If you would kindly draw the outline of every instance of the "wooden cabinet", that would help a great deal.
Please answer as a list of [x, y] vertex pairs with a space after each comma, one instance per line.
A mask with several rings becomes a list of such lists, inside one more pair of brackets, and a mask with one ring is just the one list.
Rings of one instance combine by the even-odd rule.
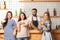
[[4, 40], [4, 34], [2, 33], [0, 33], [0, 40]]
[[18, 1], [25, 2], [29, 2], [33, 0], [20, 0]]
[[59, 2], [60, 0], [34, 0], [32, 1], [44, 2]]
[[4, 40], [4, 31], [2, 30], [0, 30], [0, 40]]
[[21, 2], [60, 2], [60, 0], [18, 0]]
[[[29, 40], [41, 40], [42, 34], [42, 32], [37, 30], [30, 30], [30, 36]], [[60, 40], [60, 30], [52, 30], [51, 34], [52, 32], [52, 38], [53, 36], [54, 40]]]
[[[38, 30], [29, 30], [30, 35], [29, 40], [41, 40], [42, 34], [41, 29], [40, 31]], [[54, 39], [55, 40], [60, 40], [60, 30], [52, 30], [52, 35]], [[4, 34], [3, 30], [0, 30], [0, 40], [4, 40]]]
[[54, 30], [52, 31], [52, 35], [54, 39], [55, 40], [60, 40], [60, 30]]
[[30, 39], [28, 40], [41, 40], [41, 34], [37, 33], [32, 33]]
[[41, 40], [42, 32], [38, 30], [30, 30], [30, 35], [29, 40]]

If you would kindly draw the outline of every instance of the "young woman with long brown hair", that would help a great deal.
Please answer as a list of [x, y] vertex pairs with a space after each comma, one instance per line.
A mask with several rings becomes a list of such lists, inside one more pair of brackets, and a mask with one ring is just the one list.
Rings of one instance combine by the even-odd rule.
[[4, 30], [4, 40], [15, 40], [15, 37], [13, 36], [13, 32], [17, 26], [16, 25], [15, 19], [14, 21], [12, 18], [13, 16], [11, 11], [8, 11], [6, 15], [6, 16], [5, 20], [4, 18], [5, 22], [2, 22], [2, 23]]
[[26, 16], [25, 13], [21, 12], [19, 15], [19, 17], [17, 25], [17, 37], [16, 35], [17, 39], [18, 40], [28, 40], [29, 35], [28, 28], [28, 21]]

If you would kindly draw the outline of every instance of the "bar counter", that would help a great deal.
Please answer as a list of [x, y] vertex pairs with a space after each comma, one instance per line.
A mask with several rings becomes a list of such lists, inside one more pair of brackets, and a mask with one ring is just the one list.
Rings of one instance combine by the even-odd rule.
[[[30, 34], [29, 40], [41, 40], [42, 34], [41, 30], [29, 30]], [[60, 40], [60, 30], [52, 30], [51, 32], [54, 39], [55, 40]], [[0, 40], [4, 40], [4, 30], [0, 30]]]

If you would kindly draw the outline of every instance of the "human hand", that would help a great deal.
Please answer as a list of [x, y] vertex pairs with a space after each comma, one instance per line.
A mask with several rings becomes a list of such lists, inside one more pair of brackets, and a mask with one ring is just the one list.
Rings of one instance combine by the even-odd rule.
[[45, 24], [41, 21], [40, 24], [41, 25]]

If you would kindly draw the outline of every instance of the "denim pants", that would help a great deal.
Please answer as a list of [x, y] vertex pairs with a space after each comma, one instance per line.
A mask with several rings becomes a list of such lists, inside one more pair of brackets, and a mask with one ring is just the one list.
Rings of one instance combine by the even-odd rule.
[[16, 38], [16, 40], [28, 40], [28, 37], [23, 37], [25, 38]]

